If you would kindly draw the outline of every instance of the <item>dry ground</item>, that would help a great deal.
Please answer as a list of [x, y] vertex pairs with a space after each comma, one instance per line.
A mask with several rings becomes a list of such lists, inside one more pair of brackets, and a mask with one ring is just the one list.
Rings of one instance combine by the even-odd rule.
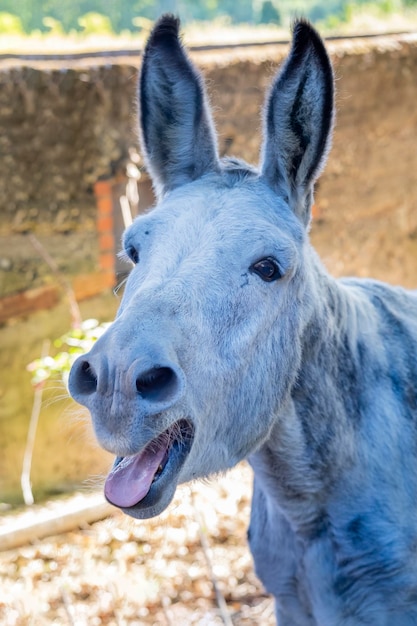
[[[180, 488], [168, 511], [158, 518], [147, 521], [137, 521], [120, 514], [71, 533], [55, 536], [18, 549], [0, 553], [0, 623], [4, 626], [66, 626], [137, 625], [174, 626], [201, 625], [268, 626], [274, 624], [272, 601], [263, 591], [253, 572], [252, 562], [246, 541], [246, 530], [249, 516], [252, 474], [246, 465], [240, 465], [226, 476], [209, 483]], [[226, 609], [220, 610], [215, 586], [226, 603]]]

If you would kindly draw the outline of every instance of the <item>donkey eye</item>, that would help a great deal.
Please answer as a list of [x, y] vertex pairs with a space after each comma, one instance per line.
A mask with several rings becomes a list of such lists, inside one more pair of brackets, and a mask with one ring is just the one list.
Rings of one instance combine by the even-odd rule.
[[274, 258], [268, 257], [255, 263], [251, 266], [250, 270], [258, 275], [263, 281], [267, 282], [271, 282], [283, 277], [277, 262]]
[[134, 246], [130, 245], [126, 248], [126, 253], [130, 260], [136, 265], [139, 261], [139, 252]]

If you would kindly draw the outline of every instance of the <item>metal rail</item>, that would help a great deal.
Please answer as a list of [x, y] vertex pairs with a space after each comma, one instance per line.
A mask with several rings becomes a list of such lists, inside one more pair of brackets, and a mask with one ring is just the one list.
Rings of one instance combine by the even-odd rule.
[[[36, 53], [27, 54], [21, 53], [0, 53], [0, 60], [37, 61], [65, 61], [82, 60], [90, 58], [94, 59], [131, 57], [133, 58], [141, 56], [142, 51], [140, 48], [134, 49], [129, 48], [125, 49], [106, 50], [65, 53], [40, 54]], [[199, 52], [252, 47], [261, 47], [273, 45], [288, 45], [291, 39], [283, 39], [280, 40], [254, 41], [250, 42], [196, 45], [187, 46], [188, 50]], [[414, 31], [395, 31], [397, 32], [377, 33], [370, 33], [350, 35], [336, 35], [325, 37], [326, 41], [335, 41], [347, 39], [353, 40], [358, 39], [372, 39], [385, 36], [398, 36], [410, 34]]]

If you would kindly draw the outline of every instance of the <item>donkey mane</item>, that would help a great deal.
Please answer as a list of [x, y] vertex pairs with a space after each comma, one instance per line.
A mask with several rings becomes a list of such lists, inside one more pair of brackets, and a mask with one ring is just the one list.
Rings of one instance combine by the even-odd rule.
[[219, 158], [213, 122], [203, 79], [189, 58], [179, 38], [179, 19], [166, 14], [156, 23], [143, 54], [139, 94], [142, 149], [159, 201], [151, 212], [136, 219], [124, 234], [123, 245], [132, 267], [116, 320], [90, 351], [75, 362], [68, 381], [72, 397], [89, 408], [99, 443], [117, 457], [104, 486], [106, 499], [136, 519], [156, 516], [169, 505], [178, 484], [216, 474], [247, 458], [255, 472], [249, 539], [257, 574], [275, 598], [278, 626], [416, 626], [417, 618], [417, 294], [368, 279], [333, 279], [323, 266], [308, 240], [314, 184], [323, 167], [330, 145], [334, 116], [332, 67], [322, 39], [306, 20], [295, 22], [289, 55], [273, 82], [265, 103], [260, 165], [257, 169], [236, 158]]
[[224, 176], [225, 185], [232, 187], [247, 180], [253, 180], [259, 177], [259, 171], [254, 167], [248, 164], [243, 160], [233, 157], [223, 157], [220, 162]]

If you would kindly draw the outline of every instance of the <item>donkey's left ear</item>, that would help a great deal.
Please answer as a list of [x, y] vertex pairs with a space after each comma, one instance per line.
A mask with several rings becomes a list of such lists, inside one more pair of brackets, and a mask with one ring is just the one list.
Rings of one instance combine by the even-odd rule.
[[293, 41], [289, 56], [275, 79], [266, 103], [264, 125], [265, 136], [262, 151], [262, 173], [271, 187], [288, 198], [291, 208], [306, 226], [310, 221], [313, 185], [323, 166], [329, 148], [333, 119], [334, 82], [331, 64], [321, 38], [308, 22], [302, 20], [295, 23], [293, 34]]
[[167, 13], [157, 21], [150, 35], [144, 52], [140, 80], [140, 117], [143, 153], [158, 196], [179, 186], [198, 178], [207, 172], [218, 168], [216, 137], [202, 78], [186, 54], [179, 37], [179, 19]]

